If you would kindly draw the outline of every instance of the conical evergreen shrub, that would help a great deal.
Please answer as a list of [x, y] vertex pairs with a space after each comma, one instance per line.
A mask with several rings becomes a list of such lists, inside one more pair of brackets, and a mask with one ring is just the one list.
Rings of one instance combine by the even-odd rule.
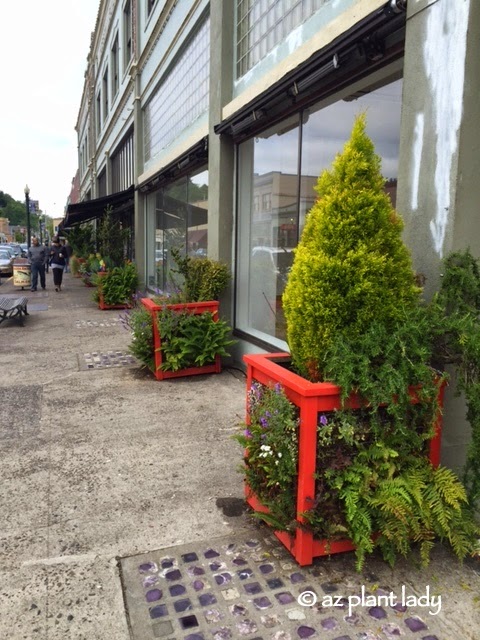
[[420, 289], [415, 285], [414, 274], [409, 253], [401, 238], [403, 224], [384, 189], [385, 180], [380, 171], [380, 159], [365, 131], [366, 119], [363, 113], [356, 118], [350, 139], [334, 161], [331, 170], [325, 170], [319, 178], [316, 187], [318, 199], [310, 211], [298, 246], [283, 298], [283, 305], [287, 326], [287, 337], [293, 364], [298, 373], [312, 380], [323, 380], [322, 370], [325, 354], [334, 337], [342, 333], [348, 338], [363, 334], [373, 321], [391, 324], [398, 320], [401, 309], [418, 304]]

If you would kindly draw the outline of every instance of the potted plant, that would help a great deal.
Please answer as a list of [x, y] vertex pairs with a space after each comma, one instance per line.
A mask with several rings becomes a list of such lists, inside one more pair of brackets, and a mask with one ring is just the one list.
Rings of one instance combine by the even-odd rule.
[[220, 318], [218, 297], [228, 284], [230, 276], [227, 266], [219, 262], [206, 258], [182, 257], [178, 250], [172, 249], [172, 255], [178, 268], [171, 273], [172, 293], [158, 295], [151, 298], [142, 298], [134, 308], [123, 316], [123, 320], [132, 333], [132, 341], [129, 347], [130, 352], [154, 373], [155, 377], [160, 380], [171, 378], [210, 373], [219, 373], [221, 369], [221, 358], [229, 355], [226, 350], [233, 342], [230, 337], [231, 329], [227, 322]]
[[108, 271], [99, 271], [92, 277], [92, 282], [96, 285], [97, 289], [94, 295], [94, 299], [102, 310], [128, 308], [132, 306], [133, 297], [137, 289], [139, 282], [138, 272], [135, 264], [131, 262], [126, 262], [121, 266], [114, 267]]
[[245, 475], [247, 500], [258, 516], [272, 525], [278, 538], [286, 545], [300, 564], [310, 564], [315, 556], [355, 549], [358, 570], [362, 568], [366, 555], [378, 548], [392, 565], [398, 555], [407, 555], [417, 542], [425, 565], [436, 537], [448, 541], [460, 559], [472, 551], [478, 529], [464, 486], [452, 471], [439, 466], [441, 414], [445, 374], [435, 370], [440, 338], [448, 328], [444, 314], [424, 302], [411, 265], [410, 256], [401, 238], [402, 222], [383, 189], [380, 161], [365, 131], [365, 116], [357, 117], [350, 139], [330, 170], [323, 173], [317, 183], [318, 199], [308, 215], [283, 296], [290, 353], [246, 355], [248, 415], [244, 431], [236, 437], [245, 449], [243, 471]]

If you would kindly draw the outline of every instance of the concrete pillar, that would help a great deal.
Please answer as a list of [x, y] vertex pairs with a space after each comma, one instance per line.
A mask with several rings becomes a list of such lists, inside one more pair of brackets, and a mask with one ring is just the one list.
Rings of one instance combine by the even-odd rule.
[[[214, 131], [214, 126], [222, 120], [222, 107], [231, 100], [233, 93], [233, 70], [232, 66], [234, 39], [234, 0], [210, 0], [211, 32], [210, 55], [209, 156], [209, 196], [208, 249], [209, 257], [233, 265], [234, 211], [234, 144], [228, 136], [218, 136]], [[230, 290], [222, 300], [222, 316], [228, 316], [232, 298]]]
[[[428, 299], [439, 287], [442, 259], [452, 251], [469, 247], [475, 256], [480, 256], [480, 217], [477, 210], [480, 197], [480, 130], [478, 118], [480, 63], [477, 44], [480, 36], [480, 3], [474, 0], [408, 0], [404, 71], [404, 79], [397, 208], [405, 220], [405, 240], [411, 251], [415, 270], [426, 277], [425, 294]], [[464, 403], [453, 398], [453, 383], [446, 394], [442, 463], [457, 469], [464, 464], [466, 447], [470, 437], [469, 427], [464, 418], [465, 410]]]

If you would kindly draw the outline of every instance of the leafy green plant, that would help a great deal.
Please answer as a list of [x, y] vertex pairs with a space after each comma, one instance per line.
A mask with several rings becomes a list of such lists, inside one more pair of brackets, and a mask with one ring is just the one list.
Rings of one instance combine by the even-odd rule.
[[215, 320], [212, 313], [193, 314], [186, 311], [172, 310], [165, 306], [158, 314], [158, 325], [161, 339], [162, 371], [176, 371], [192, 367], [200, 367], [214, 362], [217, 355], [223, 357], [229, 355], [225, 349], [234, 343], [230, 338], [230, 327], [224, 320]]
[[130, 229], [123, 228], [121, 222], [113, 217], [111, 207], [107, 207], [97, 229], [96, 236], [98, 250], [107, 263], [108, 269], [122, 266], [125, 261], [126, 253], [126, 246], [129, 240], [131, 232]]
[[174, 291], [182, 291], [183, 302], [195, 302], [217, 300], [220, 295], [226, 288], [230, 280], [230, 273], [228, 267], [223, 263], [206, 258], [195, 258], [187, 255], [183, 256], [178, 248], [172, 248], [171, 253], [177, 268], [171, 271], [171, 276]]
[[298, 419], [296, 407], [290, 403], [279, 385], [269, 388], [254, 382], [249, 390], [247, 399], [248, 405], [249, 421], [235, 438], [248, 452], [241, 469], [245, 476], [249, 487], [269, 508], [269, 515], [259, 513], [260, 518], [264, 519], [278, 530], [287, 530], [294, 526], [298, 447], [297, 440]]
[[91, 224], [85, 223], [74, 227], [65, 233], [69, 243], [73, 249], [73, 254], [79, 258], [86, 258], [95, 251], [95, 243], [94, 230]]
[[124, 265], [117, 267], [103, 273], [99, 273], [93, 278], [93, 282], [97, 287], [97, 294], [102, 294], [105, 305], [115, 305], [131, 303], [133, 295], [138, 287], [139, 281], [138, 271], [135, 264], [127, 261]]
[[129, 352], [148, 369], [154, 370], [154, 348], [153, 325], [153, 320], [150, 312], [137, 302], [132, 309], [127, 310], [119, 316], [122, 324], [131, 334], [131, 341], [128, 347]]

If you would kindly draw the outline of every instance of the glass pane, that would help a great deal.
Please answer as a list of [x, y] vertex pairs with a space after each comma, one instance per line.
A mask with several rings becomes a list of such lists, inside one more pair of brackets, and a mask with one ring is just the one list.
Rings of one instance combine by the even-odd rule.
[[298, 115], [293, 118], [265, 132], [260, 136], [241, 145], [239, 157], [240, 166], [239, 195], [240, 203], [239, 266], [237, 296], [238, 302], [237, 327], [261, 338], [271, 340], [272, 336], [285, 341], [285, 325], [281, 304], [281, 298], [293, 257], [292, 249], [296, 243], [298, 187]]
[[376, 152], [382, 159], [382, 170], [387, 182], [386, 188], [390, 195], [394, 206], [396, 202], [396, 187], [398, 171], [398, 160], [400, 125], [402, 84], [401, 79], [354, 99], [341, 100], [319, 111], [317, 106], [304, 113], [304, 122], [302, 132], [302, 139], [300, 213], [300, 232], [303, 228], [306, 214], [317, 197], [314, 187], [320, 174], [325, 168], [329, 168], [337, 153], [341, 151], [345, 143], [350, 136], [355, 116], [366, 111], [367, 125], [367, 133], [371, 138], [375, 146]]
[[196, 257], [203, 257], [207, 256], [208, 250], [208, 170], [205, 170], [195, 175], [191, 176], [188, 185], [189, 214], [187, 236], [187, 245], [189, 254]]

